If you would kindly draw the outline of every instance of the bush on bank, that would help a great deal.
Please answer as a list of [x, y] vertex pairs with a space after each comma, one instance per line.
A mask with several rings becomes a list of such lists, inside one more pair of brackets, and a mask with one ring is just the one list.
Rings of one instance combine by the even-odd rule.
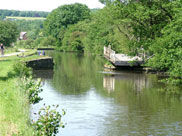
[[[17, 57], [9, 57], [0, 61], [0, 67], [1, 71], [0, 76], [0, 83], [1, 87], [0, 92], [0, 135], [4, 136], [9, 135], [31, 136], [37, 136], [37, 134], [38, 130], [36, 128], [34, 123], [34, 126], [30, 120], [29, 114], [30, 116], [29, 110], [31, 102], [33, 104], [39, 101], [40, 101], [40, 97], [38, 95], [42, 90], [41, 86], [41, 82], [33, 79], [31, 77], [32, 70], [31, 69], [26, 67], [22, 62], [16, 62], [20, 60], [21, 59]], [[60, 126], [55, 125], [55, 126], [50, 127], [50, 129], [58, 129]], [[48, 122], [54, 121], [54, 117], [48, 115], [49, 119], [51, 119], [52, 120]], [[58, 111], [54, 111], [56, 114], [62, 116]], [[59, 118], [55, 121], [61, 124]], [[20, 81], [22, 77], [24, 80], [24, 82]], [[55, 132], [51, 134], [51, 135], [55, 134]], [[42, 116], [45, 115], [44, 113]], [[47, 135], [46, 133], [43, 134]], [[41, 122], [41, 120], [38, 121]]]
[[[65, 113], [64, 111], [62, 115], [56, 110], [58, 106], [52, 106], [56, 108], [52, 110], [51, 111], [51, 106], [47, 106], [47, 108], [44, 104], [45, 107], [40, 109], [40, 110], [38, 113], [38, 120], [31, 124], [35, 130], [35, 135], [40, 136], [46, 136], [44, 135], [51, 136], [57, 134], [59, 131], [59, 127], [64, 127], [63, 123], [61, 121], [62, 116], [66, 114]], [[21, 92], [24, 92], [27, 97], [28, 97], [29, 103], [30, 104], [34, 104], [38, 103], [43, 99], [39, 96], [39, 92], [40, 93], [43, 91], [41, 81], [40, 79], [36, 80], [33, 79], [31, 74], [29, 73], [32, 73], [32, 69], [31, 68], [27, 68], [25, 64], [20, 62], [14, 64], [14, 71], [21, 77], [19, 83], [19, 87]]]

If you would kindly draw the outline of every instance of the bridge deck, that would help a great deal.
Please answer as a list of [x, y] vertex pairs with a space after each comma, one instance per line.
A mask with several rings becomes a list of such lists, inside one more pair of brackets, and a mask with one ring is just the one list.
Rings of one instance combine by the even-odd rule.
[[132, 57], [125, 54], [116, 54], [115, 51], [114, 51], [109, 47], [104, 47], [104, 57], [108, 60], [115, 66], [141, 66], [139, 65], [143, 64], [143, 60], [142, 58], [138, 56]]

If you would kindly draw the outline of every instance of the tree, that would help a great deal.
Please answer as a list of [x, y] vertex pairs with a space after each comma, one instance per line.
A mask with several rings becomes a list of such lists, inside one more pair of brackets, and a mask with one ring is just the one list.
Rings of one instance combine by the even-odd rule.
[[75, 24], [79, 21], [85, 20], [85, 19], [89, 18], [90, 12], [90, 11], [86, 5], [78, 4], [80, 3], [74, 3], [76, 4], [66, 5], [61, 6], [54, 10], [48, 15], [47, 19], [44, 24], [44, 28], [45, 32], [47, 35], [51, 35], [57, 39], [59, 44], [60, 43], [61, 43], [62, 38], [63, 40], [65, 29], [66, 29], [68, 25]]
[[8, 21], [0, 21], [0, 43], [2, 43], [6, 46], [10, 46], [11, 44], [12, 43], [16, 41], [19, 33], [17, 29], [17, 27], [15, 23]]
[[137, 50], [141, 48], [141, 47], [148, 51], [149, 47], [156, 38], [162, 36], [161, 30], [168, 24], [173, 20], [173, 16], [175, 15], [175, 8], [179, 6], [180, 0], [172, 0], [174, 1], [165, 0], [161, 1], [157, 0], [138, 0], [122, 1], [118, 0], [112, 4], [116, 5], [115, 6], [116, 8], [115, 17], [120, 18], [120, 22], [124, 25], [129, 29], [131, 30], [130, 32], [134, 37], [131, 42], [132, 46], [133, 49], [134, 47], [136, 52], [138, 51]]
[[120, 32], [121, 31], [127, 33], [128, 30], [123, 30], [123, 26], [117, 23], [117, 22], [121, 21], [119, 20], [113, 16], [115, 9], [113, 5], [107, 5], [102, 9], [92, 12], [90, 18], [83, 21], [79, 21], [78, 23], [73, 25], [69, 25], [66, 30], [62, 42], [61, 50], [72, 51], [83, 51], [89, 53], [98, 54], [102, 55], [103, 53], [103, 47], [106, 46], [111, 45], [114, 50], [118, 52], [127, 53], [128, 53], [128, 50], [127, 45], [129, 41], [127, 35]]
[[155, 41], [150, 48], [150, 50], [154, 53], [154, 57], [151, 57], [153, 58], [149, 60], [148, 65], [159, 70], [164, 70], [168, 72], [171, 78], [172, 83], [179, 84], [179, 83], [182, 84], [181, 76], [182, 74], [182, 51], [182, 30], [181, 26], [182, 22], [182, 10], [178, 10], [179, 12], [174, 18], [172, 22], [165, 27], [162, 31], [162, 37], [156, 39]]
[[31, 17], [47, 17], [47, 16], [49, 12], [35, 11], [24, 11], [12, 10], [8, 10], [0, 9], [0, 16], [4, 15], [5, 16], [16, 16]]
[[83, 51], [84, 46], [83, 45], [83, 41], [86, 36], [86, 32], [87, 28], [89, 22], [87, 21], [81, 21], [76, 24], [72, 25], [71, 25], [67, 28], [62, 41], [62, 45], [60, 49], [60, 50], [69, 51]]

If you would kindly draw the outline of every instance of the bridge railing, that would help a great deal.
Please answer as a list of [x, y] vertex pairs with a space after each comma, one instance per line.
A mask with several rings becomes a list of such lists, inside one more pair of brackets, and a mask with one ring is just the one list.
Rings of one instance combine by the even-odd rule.
[[111, 60], [111, 61], [115, 62], [116, 60], [115, 55], [115, 51], [112, 50], [110, 45], [109, 47], [104, 46], [104, 56]]

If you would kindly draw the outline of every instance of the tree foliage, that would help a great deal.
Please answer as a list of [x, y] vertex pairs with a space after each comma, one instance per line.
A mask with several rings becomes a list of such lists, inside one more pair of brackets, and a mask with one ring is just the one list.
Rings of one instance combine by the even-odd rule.
[[124, 2], [116, 1], [114, 4], [116, 5], [116, 9], [118, 12], [118, 14], [116, 14], [116, 17], [119, 17], [121, 21], [126, 27], [127, 28], [132, 28], [130, 32], [134, 37], [133, 41], [132, 43], [135, 48], [139, 48], [142, 47], [147, 50], [148, 50], [148, 48], [155, 39], [155, 38], [163, 36], [162, 35], [161, 30], [168, 24], [173, 20], [173, 16], [175, 15], [175, 7], [177, 7], [176, 2], [177, 1], [171, 1], [167, 0], [161, 1], [155, 0], [151, 1], [147, 1], [141, 0], [142, 1], [135, 0], [131, 0], [127, 2], [128, 3]]
[[86, 36], [87, 32], [86, 33], [87, 26], [85, 22], [86, 21], [81, 21], [83, 22], [80, 22], [74, 25], [70, 25], [67, 29], [64, 35], [64, 37], [62, 41], [62, 45], [60, 49], [66, 51], [83, 51], [84, 45], [84, 40]]
[[13, 16], [28, 17], [48, 17], [46, 16], [50, 13], [49, 12], [37, 11], [25, 11], [11, 10], [0, 9], [0, 16], [6, 16], [4, 17], [9, 16]]
[[[128, 40], [128, 37], [124, 34], [119, 31], [118, 26], [119, 25], [115, 24], [116, 20], [114, 20], [114, 17], [112, 12], [114, 9], [111, 4], [110, 6], [106, 7], [103, 9], [98, 10], [92, 13], [90, 18], [86, 20], [78, 22], [79, 23], [70, 26], [66, 29], [62, 44], [62, 49], [65, 50], [72, 50], [76, 51], [81, 50], [88, 53], [100, 54], [100, 56], [103, 52], [103, 47], [106, 46], [110, 44], [116, 51], [121, 52], [128, 52], [128, 49], [126, 45]], [[122, 25], [121, 28], [119, 29], [122, 29]]]
[[12, 22], [16, 23], [17, 27], [20, 32], [27, 32], [27, 38], [30, 39], [34, 39], [34, 40], [39, 37], [39, 35], [43, 28], [43, 24], [44, 20], [12, 20]]
[[86, 19], [89, 18], [90, 11], [86, 5], [82, 5], [82, 4], [75, 3], [75, 4], [68, 5], [64, 5], [59, 7], [51, 12], [48, 16], [47, 19], [44, 24], [44, 28], [45, 32], [47, 35], [51, 35], [56, 38], [57, 38], [59, 43], [60, 43], [64, 36], [65, 30], [68, 26], [69, 25], [78, 23], [78, 21], [81, 21]]
[[138, 0], [122, 1], [118, 0], [113, 3], [116, 10], [114, 16], [120, 20], [117, 24], [121, 24], [126, 27], [129, 31], [129, 35], [132, 35], [133, 38], [129, 38], [130, 40], [130, 44], [128, 44], [130, 48], [133, 48], [135, 53], [139, 53], [142, 48], [151, 55], [154, 56], [149, 60], [148, 65], [158, 70], [166, 71], [169, 73], [171, 82], [176, 84], [178, 83], [182, 83], [181, 78], [182, 70], [181, 63], [182, 65], [181, 56], [182, 51], [181, 44], [182, 46], [181, 28], [180, 24], [182, 23], [181, 20], [182, 7], [181, 0], [171, 0], [173, 1], [165, 0], [161, 1], [157, 0], [151, 0], [153, 1], [147, 0]]
[[182, 73], [182, 32], [181, 23], [182, 25], [182, 19], [181, 14], [182, 16], [182, 12], [180, 9], [179, 12], [174, 18], [172, 22], [165, 27], [162, 31], [162, 37], [157, 38], [150, 48], [153, 53], [154, 53], [154, 57], [153, 58], [149, 60], [148, 65], [160, 70], [164, 70], [168, 71], [171, 78], [170, 77], [170, 82], [171, 80], [173, 84], [177, 84], [182, 83], [181, 78], [180, 80]]
[[62, 6], [50, 13], [44, 25], [45, 31], [49, 35], [51, 35], [56, 38], [61, 50], [72, 51], [82, 51], [97, 54], [102, 54], [104, 46], [111, 45], [112, 48], [117, 52], [137, 55], [144, 51], [146, 54], [146, 56], [154, 56], [148, 61], [147, 65], [159, 70], [167, 71], [171, 77], [177, 78], [181, 78], [182, 70], [181, 65], [182, 63], [180, 54], [182, 53], [181, 48], [181, 25], [182, 1], [180, 0], [162, 0], [164, 1], [156, 0], [100, 0], [100, 2], [106, 5], [103, 9], [96, 10], [89, 15], [89, 10], [85, 6], [84, 10], [79, 10], [75, 7], [84, 7], [83, 5], [79, 4], [68, 5]]
[[0, 43], [2, 43], [6, 46], [10, 46], [11, 44], [12, 43], [16, 41], [19, 33], [17, 27], [15, 23], [8, 21], [0, 21]]
[[56, 135], [59, 131], [59, 127], [65, 128], [63, 127], [65, 127], [61, 119], [62, 119], [62, 115], [63, 116], [67, 113], [63, 110], [62, 109], [62, 114], [57, 111], [57, 107], [58, 109], [59, 105], [54, 105], [51, 107], [52, 106], [47, 106], [44, 105], [44, 107], [40, 109], [39, 113], [38, 111], [38, 120], [34, 123], [33, 124], [34, 127], [36, 131], [36, 135], [39, 136], [56, 136]]

